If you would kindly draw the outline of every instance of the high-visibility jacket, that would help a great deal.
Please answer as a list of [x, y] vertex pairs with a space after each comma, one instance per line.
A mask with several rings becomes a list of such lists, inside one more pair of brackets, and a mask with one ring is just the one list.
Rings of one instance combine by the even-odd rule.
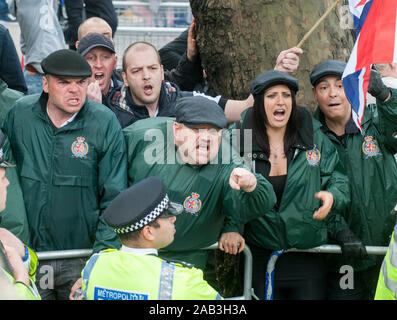
[[397, 300], [397, 238], [394, 237], [397, 236], [397, 224], [396, 224], [387, 253], [383, 261], [380, 272], [376, 291], [375, 296], [375, 300]]
[[222, 299], [218, 292], [209, 285], [203, 278], [203, 271], [178, 262], [167, 261], [154, 255], [138, 255], [112, 249], [108, 249], [92, 255], [82, 272], [82, 279], [83, 299], [94, 300], [187, 300]]
[[31, 249], [26, 246], [25, 247], [28, 252], [28, 258], [24, 264], [27, 269], [29, 275], [29, 279], [31, 284], [29, 287], [24, 284], [20, 282], [15, 283], [12, 274], [13, 273], [12, 268], [9, 263], [8, 259], [4, 251], [2, 243], [0, 241], [0, 278], [5, 278], [15, 285], [13, 285], [14, 292], [17, 297], [26, 300], [40, 300], [40, 296], [35, 285], [35, 274], [37, 267], [38, 262], [37, 255]]

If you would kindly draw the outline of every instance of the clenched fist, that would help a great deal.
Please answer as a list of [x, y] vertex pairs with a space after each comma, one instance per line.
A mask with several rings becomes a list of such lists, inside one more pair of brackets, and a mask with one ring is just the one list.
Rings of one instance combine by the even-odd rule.
[[299, 66], [299, 57], [303, 52], [303, 50], [299, 48], [292, 48], [285, 50], [280, 53], [277, 59], [275, 68], [273, 69], [283, 72], [291, 74], [295, 74]]
[[245, 192], [251, 192], [255, 189], [257, 184], [257, 180], [254, 174], [247, 170], [243, 168], [235, 168], [232, 172], [230, 176], [229, 183], [231, 188], [237, 190], [241, 190], [241, 189]]

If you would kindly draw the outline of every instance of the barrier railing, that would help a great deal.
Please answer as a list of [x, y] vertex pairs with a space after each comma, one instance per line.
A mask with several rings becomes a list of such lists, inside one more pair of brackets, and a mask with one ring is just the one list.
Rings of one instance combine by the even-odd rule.
[[[252, 255], [248, 246], [246, 245], [243, 251], [245, 261], [244, 264], [244, 278], [243, 295], [234, 297], [227, 298], [227, 300], [251, 300], [253, 295], [252, 288]], [[89, 257], [94, 252], [90, 249], [77, 249], [75, 250], [53, 251], [37, 252], [38, 259], [43, 260], [60, 259]], [[305, 252], [318, 253], [337, 254], [341, 254], [341, 249], [339, 245], [323, 245], [321, 246], [305, 250], [292, 248], [285, 251], [286, 252]], [[378, 246], [366, 246], [367, 253], [377, 255], [385, 255], [387, 251], [388, 247]], [[216, 243], [208, 247], [201, 249], [204, 250], [213, 250], [218, 248], [218, 244]]]
[[152, 44], [159, 49], [174, 39], [181, 33], [189, 27], [193, 17], [191, 11], [190, 4], [188, 0], [182, 2], [170, 1], [166, 1], [156, 1], [147, 2], [140, 1], [112, 1], [118, 16], [118, 27], [115, 36], [115, 45], [116, 53], [119, 58], [117, 67], [120, 68], [122, 63], [122, 57], [125, 49], [132, 43], [138, 41], [145, 41]]
[[[265, 300], [273, 300], [274, 276], [276, 263], [280, 255], [290, 252], [300, 252], [317, 253], [338, 254], [342, 253], [340, 245], [323, 245], [321, 246], [309, 249], [299, 249], [293, 248], [284, 250], [274, 251], [271, 255], [267, 263], [266, 270], [265, 296]], [[388, 247], [376, 246], [366, 246], [367, 254], [381, 255], [385, 255], [387, 251]]]
[[[252, 297], [252, 255], [250, 249], [246, 245], [243, 251], [245, 261], [244, 268], [244, 280], [243, 295], [234, 297], [227, 298], [227, 300], [250, 300]], [[88, 257], [92, 254], [93, 250], [91, 249], [74, 249], [76, 250], [53, 251], [37, 252], [37, 256], [39, 260], [65, 259], [70, 258], [81, 258]], [[201, 249], [202, 250], [214, 250], [218, 248], [218, 242], [208, 247]]]
[[[226, 298], [226, 300], [251, 300], [252, 298], [252, 256], [251, 251], [247, 245], [246, 244], [243, 251], [242, 251], [244, 255], [244, 276], [243, 295], [234, 297]], [[218, 247], [218, 243], [216, 243], [206, 248], [203, 249], [205, 250], [210, 250], [217, 249]]]
[[133, 1], [112, 1], [119, 21], [119, 26], [140, 26], [151, 27], [149, 26], [158, 27], [175, 27], [188, 26], [192, 19], [192, 15], [189, 1], [177, 2], [151, 1], [153, 2]]
[[130, 27], [122, 26], [117, 29], [114, 40], [116, 53], [118, 57], [118, 68], [120, 68], [122, 64], [122, 60], [123, 54], [126, 48], [131, 44], [137, 41], [143, 41], [148, 42], [152, 44], [158, 49], [162, 47], [173, 40], [187, 28], [154, 27]]

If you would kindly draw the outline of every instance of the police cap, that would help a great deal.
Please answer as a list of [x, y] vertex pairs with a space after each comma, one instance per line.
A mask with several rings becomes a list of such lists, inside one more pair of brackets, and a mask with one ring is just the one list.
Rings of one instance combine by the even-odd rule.
[[332, 75], [338, 76], [342, 77], [346, 64], [345, 62], [336, 60], [327, 60], [317, 65], [311, 73], [310, 76], [311, 85], [316, 86], [319, 80], [325, 76]]
[[192, 127], [203, 125], [209, 125], [221, 129], [226, 128], [227, 122], [224, 112], [220, 106], [214, 101], [204, 97], [200, 96], [192, 96], [190, 97], [186, 97], [179, 99], [176, 105], [176, 110], [175, 114], [176, 118], [176, 122], [181, 123], [187, 126]]
[[250, 91], [253, 95], [257, 95], [263, 92], [267, 89], [271, 87], [276, 85], [283, 84], [287, 86], [296, 93], [299, 89], [298, 80], [290, 75], [276, 70], [271, 70], [262, 73], [253, 80], [250, 86]]
[[80, 54], [84, 57], [87, 53], [93, 49], [98, 47], [102, 47], [107, 49], [113, 53], [115, 53], [115, 49], [112, 41], [104, 35], [102, 34], [96, 33], [92, 33], [87, 35], [82, 38], [81, 39], [78, 44], [77, 51]]
[[6, 139], [6, 136], [0, 130], [0, 167], [6, 168], [11, 167], [15, 167], [15, 165], [8, 162], [4, 160], [4, 156], [3, 147], [5, 143]]
[[49, 55], [41, 62], [41, 66], [45, 74], [52, 75], [57, 77], [66, 78], [85, 78], [90, 77], [92, 73], [91, 68], [87, 61], [79, 54], [75, 51], [68, 49], [62, 49], [54, 52]]
[[123, 234], [139, 230], [159, 217], [169, 217], [179, 215], [183, 210], [183, 206], [170, 201], [166, 192], [165, 186], [158, 177], [149, 177], [137, 183], [120, 193], [109, 205], [104, 212], [104, 219], [109, 225], [115, 229], [116, 233]]

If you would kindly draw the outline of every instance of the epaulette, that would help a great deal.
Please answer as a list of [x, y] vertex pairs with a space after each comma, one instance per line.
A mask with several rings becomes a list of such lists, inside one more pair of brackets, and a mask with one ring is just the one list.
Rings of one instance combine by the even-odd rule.
[[161, 259], [165, 260], [167, 263], [178, 264], [184, 267], [189, 268], [193, 268], [194, 266], [195, 265], [187, 262], [185, 262], [180, 260], [172, 259], [161, 257]]

